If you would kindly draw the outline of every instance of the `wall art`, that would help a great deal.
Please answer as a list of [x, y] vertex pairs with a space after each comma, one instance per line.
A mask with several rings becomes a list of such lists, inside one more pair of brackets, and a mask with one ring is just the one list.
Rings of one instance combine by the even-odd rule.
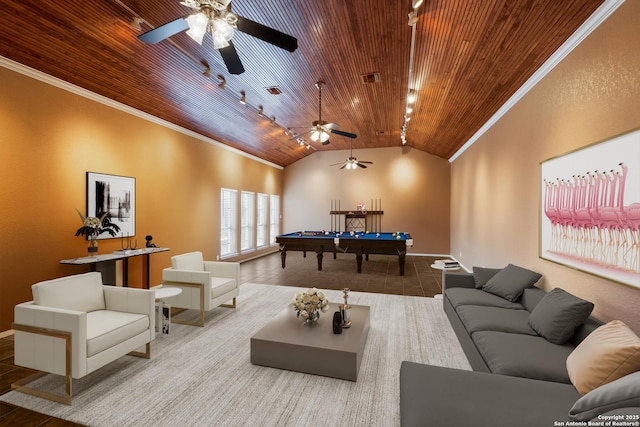
[[[120, 231], [115, 238], [126, 237], [130, 237], [135, 235], [135, 222], [136, 218], [135, 205], [136, 190], [135, 187], [135, 178], [91, 172], [87, 172], [87, 215], [92, 216], [99, 217], [105, 212], [111, 213], [112, 222], [120, 227]], [[108, 238], [112, 238], [108, 233], [104, 233], [97, 238], [103, 239]]]

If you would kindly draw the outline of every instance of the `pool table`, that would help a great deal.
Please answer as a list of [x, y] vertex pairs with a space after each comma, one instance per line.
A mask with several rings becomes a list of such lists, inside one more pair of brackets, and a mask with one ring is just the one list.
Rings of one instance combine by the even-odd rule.
[[337, 253], [355, 253], [357, 263], [357, 272], [361, 274], [363, 254], [368, 261], [368, 254], [375, 254], [398, 255], [400, 276], [404, 276], [405, 257], [408, 246], [413, 246], [413, 241], [409, 233], [373, 232], [352, 232], [306, 231], [300, 231], [276, 236], [276, 241], [280, 247], [282, 268], [285, 268], [286, 255], [287, 251], [302, 251], [306, 257], [306, 251], [312, 251], [317, 253], [318, 270], [322, 270], [323, 252], [332, 252], [335, 260]]

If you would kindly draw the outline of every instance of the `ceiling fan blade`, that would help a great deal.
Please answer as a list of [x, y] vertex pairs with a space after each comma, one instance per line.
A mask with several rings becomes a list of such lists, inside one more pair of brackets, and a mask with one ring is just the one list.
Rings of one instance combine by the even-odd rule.
[[187, 20], [181, 17], [146, 32], [138, 36], [139, 40], [150, 44], [154, 44], [190, 28]]
[[369, 161], [357, 161], [360, 163], [369, 164], [373, 164], [373, 162]]
[[223, 59], [228, 70], [231, 74], [242, 74], [245, 70], [240, 59], [236, 50], [231, 40], [229, 40], [229, 46], [219, 49]]
[[330, 129], [335, 129], [339, 128], [339, 125], [335, 123], [327, 123], [322, 126], [322, 127], [326, 129], [328, 131], [332, 130]]
[[344, 165], [340, 168], [338, 169], [344, 169], [346, 166], [346, 164]]
[[354, 139], [357, 138], [357, 135], [352, 133], [347, 132], [338, 130], [336, 129], [331, 129], [330, 131], [331, 133], [343, 136]]
[[368, 167], [362, 164], [361, 163], [363, 162], [359, 162], [355, 163], [358, 164], [356, 165], [362, 168], [366, 168]]
[[294, 52], [298, 46], [296, 38], [274, 29], [240, 16], [238, 16], [237, 25], [238, 30], [245, 33], [290, 52]]
[[342, 164], [346, 164], [343, 162], [339, 162], [337, 163], [332, 164], [329, 166], [334, 166]]

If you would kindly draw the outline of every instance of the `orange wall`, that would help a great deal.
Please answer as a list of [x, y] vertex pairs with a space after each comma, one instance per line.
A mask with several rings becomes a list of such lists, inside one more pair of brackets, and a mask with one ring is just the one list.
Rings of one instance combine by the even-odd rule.
[[[384, 214], [382, 218], [382, 231], [409, 231], [414, 239], [414, 246], [409, 249], [409, 253], [449, 254], [450, 188], [450, 165], [448, 161], [412, 148], [399, 146], [384, 148], [354, 150], [353, 155], [358, 159], [374, 162], [366, 169], [349, 170], [330, 165], [342, 162], [349, 156], [349, 150], [317, 152], [285, 168], [283, 233], [304, 230], [331, 229], [331, 200], [339, 200], [341, 210], [355, 210], [358, 202], [365, 202], [367, 209], [372, 209], [371, 200], [379, 200]], [[346, 229], [341, 223], [341, 230]]]
[[[151, 255], [151, 285], [161, 283], [161, 269], [170, 265], [170, 256], [187, 251], [201, 250], [207, 259], [214, 259], [219, 253], [219, 195], [221, 187], [273, 194], [282, 193], [282, 170], [55, 87], [0, 66], [0, 205], [2, 213], [0, 219], [0, 331], [8, 330], [13, 319], [13, 307], [20, 302], [31, 300], [31, 285], [39, 281], [86, 271], [83, 267], [58, 264], [61, 259], [85, 256], [87, 244], [83, 238], [73, 236], [81, 224], [75, 208], [84, 213], [86, 204], [85, 173], [89, 171], [136, 177], [136, 237], [138, 246], [145, 246], [144, 235], [151, 234], [159, 246], [170, 247], [172, 251]], [[130, 285], [139, 286], [141, 274], [140, 257], [130, 260]], [[120, 239], [99, 240], [100, 253], [108, 253], [119, 248]]]
[[640, 126], [640, 51], [638, 47], [640, 2], [625, 2], [615, 13], [589, 36], [468, 150], [452, 164], [451, 246], [453, 255], [459, 258], [467, 267], [482, 266], [500, 267], [510, 263], [521, 265], [544, 274], [542, 285], [546, 289], [559, 287], [595, 303], [594, 315], [604, 320], [621, 319], [640, 334], [640, 288], [629, 287], [538, 258], [538, 227], [540, 163], [545, 160], [608, 138]]

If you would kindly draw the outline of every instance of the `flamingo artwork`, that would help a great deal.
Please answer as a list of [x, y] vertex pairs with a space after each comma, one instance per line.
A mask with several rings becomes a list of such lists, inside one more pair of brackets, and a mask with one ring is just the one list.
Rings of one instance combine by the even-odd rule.
[[640, 274], [640, 200], [624, 206], [624, 196], [628, 167], [623, 163], [619, 163], [617, 171], [613, 169], [606, 172], [590, 171], [582, 175], [573, 175], [572, 180], [557, 178], [555, 183], [544, 180], [544, 212], [552, 227], [552, 238], [551, 251], [583, 261], [597, 263], [609, 268], [616, 268]]
[[540, 209], [541, 213], [541, 256], [565, 264], [635, 286], [640, 288], [640, 131], [635, 131], [632, 138], [627, 138], [626, 151], [615, 159], [610, 159], [616, 151], [605, 148], [586, 161], [571, 159], [542, 169]]

